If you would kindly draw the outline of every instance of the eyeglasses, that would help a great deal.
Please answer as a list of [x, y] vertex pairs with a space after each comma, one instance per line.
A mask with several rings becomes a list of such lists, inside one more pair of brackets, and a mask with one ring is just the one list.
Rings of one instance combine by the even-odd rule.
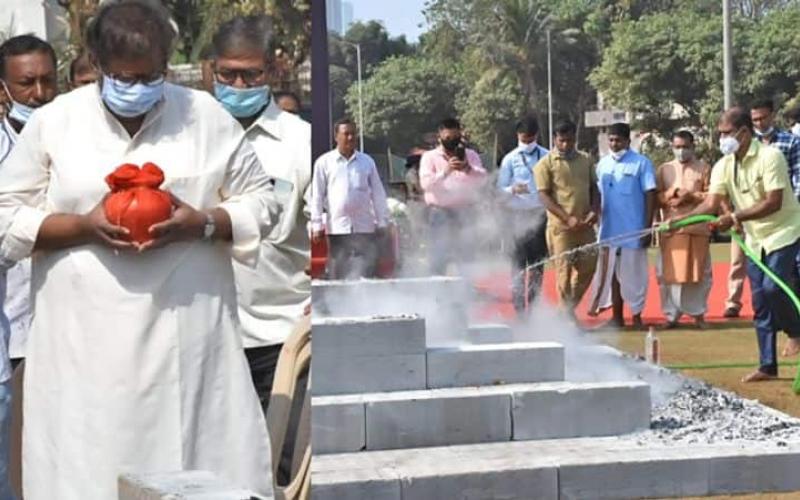
[[244, 69], [240, 70], [236, 69], [215, 69], [215, 75], [218, 82], [229, 85], [233, 85], [240, 77], [246, 86], [255, 86], [261, 84], [265, 75], [265, 71], [261, 69]]
[[123, 90], [132, 88], [135, 85], [139, 83], [149, 87], [154, 87], [162, 84], [165, 79], [165, 71], [160, 71], [147, 75], [124, 75], [107, 73], [106, 76], [111, 80], [111, 84], [118, 90]]

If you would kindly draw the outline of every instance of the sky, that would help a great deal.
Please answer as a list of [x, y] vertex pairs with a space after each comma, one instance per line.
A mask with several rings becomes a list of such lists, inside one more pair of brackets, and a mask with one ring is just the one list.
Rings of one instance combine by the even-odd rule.
[[406, 35], [407, 40], [414, 43], [425, 29], [416, 26], [425, 22], [422, 11], [426, 0], [400, 0], [396, 1], [376, 0], [348, 0], [353, 4], [354, 16], [354, 21], [364, 21], [375, 20], [382, 21], [388, 32], [392, 36]]

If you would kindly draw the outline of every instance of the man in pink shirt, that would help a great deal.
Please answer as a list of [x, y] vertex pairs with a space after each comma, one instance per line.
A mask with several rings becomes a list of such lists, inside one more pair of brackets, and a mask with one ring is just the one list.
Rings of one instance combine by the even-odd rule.
[[473, 236], [470, 227], [474, 220], [473, 208], [479, 200], [480, 190], [486, 179], [486, 172], [477, 153], [463, 145], [461, 126], [458, 120], [449, 118], [442, 121], [437, 129], [440, 146], [423, 154], [420, 167], [420, 183], [424, 193], [424, 200], [429, 209], [428, 216], [429, 224], [430, 264], [432, 274], [441, 275], [446, 274], [448, 263], [452, 260], [464, 260], [474, 245]]

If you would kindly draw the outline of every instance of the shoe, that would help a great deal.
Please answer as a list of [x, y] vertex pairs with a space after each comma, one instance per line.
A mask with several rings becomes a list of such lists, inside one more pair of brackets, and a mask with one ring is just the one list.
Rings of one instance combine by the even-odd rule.
[[657, 328], [660, 330], [670, 330], [677, 329], [679, 324], [678, 321], [669, 321], [664, 324], [661, 325]]
[[729, 307], [724, 311], [723, 316], [725, 318], [732, 319], [737, 318], [740, 316], [740, 312], [738, 308]]

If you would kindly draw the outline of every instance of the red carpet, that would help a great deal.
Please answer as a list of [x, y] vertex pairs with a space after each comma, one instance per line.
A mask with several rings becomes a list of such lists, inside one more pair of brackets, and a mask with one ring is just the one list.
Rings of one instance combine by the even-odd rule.
[[[505, 321], [514, 319], [515, 315], [511, 301], [510, 274], [503, 273], [489, 276], [477, 280], [476, 287], [484, 296], [485, 303], [475, 311], [472, 320], [478, 322]], [[709, 321], [722, 321], [727, 295], [727, 278], [729, 270], [729, 263], [714, 263], [713, 268], [713, 286], [709, 297], [708, 312], [705, 318]], [[649, 287], [643, 317], [645, 322], [658, 324], [665, 322], [661, 310], [659, 293], [654, 269], [651, 265], [649, 272]], [[578, 310], [578, 318], [588, 326], [594, 325], [610, 319], [612, 313], [608, 311], [596, 318], [589, 318], [586, 313], [591, 289], [585, 296]], [[544, 298], [552, 304], [558, 303], [553, 271], [546, 271], [544, 282]], [[741, 312], [743, 318], [752, 319], [752, 311], [750, 300], [749, 285], [745, 279], [745, 287], [742, 301], [744, 306]], [[626, 309], [626, 318], [630, 319], [630, 311]], [[691, 321], [684, 317], [682, 321]]]

